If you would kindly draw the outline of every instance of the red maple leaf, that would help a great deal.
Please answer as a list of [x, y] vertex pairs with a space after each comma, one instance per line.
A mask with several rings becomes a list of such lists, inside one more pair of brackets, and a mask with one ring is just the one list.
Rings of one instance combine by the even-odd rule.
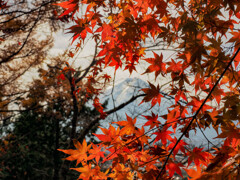
[[133, 71], [137, 71], [136, 70], [134, 62], [132, 63], [127, 63], [126, 67], [125, 65], [125, 70], [129, 70], [129, 72], [131, 75]]
[[236, 126], [227, 126], [229, 127], [222, 128], [222, 133], [220, 134], [216, 137], [214, 138], [226, 138], [225, 143], [226, 146], [231, 146], [232, 144], [233, 139], [235, 141], [239, 141], [240, 139], [240, 129], [235, 127]]
[[94, 103], [93, 104], [97, 111], [101, 114], [101, 118], [105, 119], [104, 118], [106, 117], [106, 113], [103, 111], [104, 109], [102, 105], [99, 101], [99, 98], [97, 97], [94, 98]]
[[167, 165], [166, 164], [166, 169], [169, 170], [169, 177], [172, 177], [176, 171], [177, 175], [178, 174], [182, 177], [183, 177], [182, 174], [180, 167], [184, 166], [180, 163], [174, 163], [173, 161], [169, 161]]
[[[188, 144], [182, 140], [181, 139], [175, 148], [173, 152], [174, 156], [175, 155], [177, 154], [180, 149], [181, 151], [181, 152], [185, 153], [185, 147], [184, 146]], [[171, 149], [174, 147], [177, 141], [177, 139], [175, 136], [174, 139], [169, 140], [171, 141], [171, 144], [169, 144], [168, 148]]]
[[158, 122], [158, 115], [155, 115], [152, 111], [152, 115], [150, 116], [142, 116], [145, 117], [148, 121], [142, 126], [150, 126], [150, 129], [154, 128], [155, 126], [158, 127], [159, 127], [159, 124], [161, 124], [159, 120]]
[[155, 155], [160, 156], [168, 154], [167, 153], [167, 151], [159, 146], [155, 145], [152, 147], [150, 147], [150, 151], [151, 149], [150, 153], [151, 155]]
[[78, 4], [78, 0], [67, 0], [69, 1], [65, 1], [60, 3], [54, 4], [60, 6], [65, 9], [67, 9], [58, 17], [60, 18], [64, 16], [72, 13], [72, 16], [77, 12], [79, 8]]
[[168, 135], [174, 132], [170, 131], [167, 131], [167, 127], [165, 126], [164, 128], [157, 132], [156, 132], [152, 134], [156, 134], [157, 135], [155, 139], [154, 143], [157, 141], [161, 140], [162, 144], [166, 145], [167, 141], [167, 140], [171, 140], [172, 139], [170, 135]]
[[146, 96], [143, 99], [141, 103], [139, 105], [143, 103], [143, 102], [147, 102], [151, 101], [152, 108], [157, 102], [160, 106], [162, 96], [159, 91], [160, 91], [159, 85], [156, 87], [152, 84], [149, 82], [148, 82], [150, 86], [150, 88], [147, 88], [141, 89], [145, 94], [146, 92]]
[[163, 57], [162, 53], [160, 56], [154, 52], [153, 53], [155, 57], [156, 58], [151, 58], [143, 59], [146, 61], [151, 64], [147, 69], [145, 72], [146, 73], [155, 72], [155, 78], [157, 78], [157, 76], [161, 73], [163, 76], [166, 72], [166, 64], [162, 62], [163, 58]]
[[182, 96], [182, 100], [183, 98], [186, 102], [187, 101], [186, 94], [185, 96], [186, 91], [182, 90], [178, 90], [176, 95], [175, 98], [175, 103], [179, 103], [178, 102]]
[[201, 151], [205, 148], [199, 148], [195, 147], [193, 150], [188, 152], [187, 154], [189, 158], [188, 159], [188, 167], [193, 161], [197, 167], [200, 167], [200, 163], [206, 166], [207, 166], [208, 156], [209, 158], [209, 153], [207, 152]]
[[220, 104], [221, 98], [221, 96], [225, 96], [226, 95], [223, 89], [217, 88], [216, 87], [212, 93], [212, 95], [216, 100], [218, 104]]
[[167, 72], [178, 73], [182, 73], [183, 69], [182, 68], [182, 62], [180, 61], [176, 63], [173, 59], [170, 60], [172, 61], [167, 63], [169, 67], [167, 68]]
[[[201, 106], [204, 100], [205, 99], [201, 100], [200, 100], [194, 97], [192, 97], [192, 101], [188, 103], [189, 106], [193, 106], [192, 109], [193, 112], [196, 112]], [[207, 110], [212, 109], [212, 107], [206, 104], [205, 103], [201, 109], [202, 114], [203, 113]]]
[[63, 73], [62, 73], [57, 77], [58, 81], [59, 79], [64, 80], [65, 80], [65, 77]]

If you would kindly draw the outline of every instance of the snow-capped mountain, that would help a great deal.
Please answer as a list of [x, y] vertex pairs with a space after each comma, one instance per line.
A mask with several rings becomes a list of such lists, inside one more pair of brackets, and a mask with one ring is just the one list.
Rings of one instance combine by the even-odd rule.
[[[134, 101], [123, 108], [114, 113], [110, 115], [105, 119], [101, 121], [101, 126], [108, 127], [109, 122], [120, 121], [125, 120], [127, 115], [133, 118], [137, 117], [137, 126], [140, 127], [145, 124], [146, 120], [142, 115], [151, 115], [152, 112], [160, 116], [168, 113], [167, 109], [175, 102], [172, 100], [170, 100], [163, 97], [161, 101], [160, 107], [158, 104], [151, 108], [150, 103], [144, 103], [140, 104], [143, 98], [144, 97], [139, 97]], [[107, 106], [105, 110], [106, 111], [110, 110], [126, 102], [133, 97], [143, 93], [141, 89], [149, 87], [148, 83], [138, 78], [128, 78], [118, 83], [113, 86], [108, 88], [102, 96], [99, 97], [102, 103], [107, 100], [108, 102]], [[186, 140], [188, 142], [192, 144], [199, 145], [206, 144], [207, 142], [203, 135], [201, 131], [193, 132], [195, 131], [190, 131], [189, 136], [190, 138]], [[213, 142], [215, 142], [213, 138], [217, 136], [215, 130], [209, 128], [204, 131], [205, 135]], [[179, 137], [180, 133], [181, 132], [177, 132], [175, 137]], [[97, 133], [101, 133], [100, 129]], [[163, 123], [165, 121], [160, 119]]]
[[[113, 109], [113, 108], [118, 106], [126, 102], [132, 98], [134, 96], [136, 96], [144, 93], [141, 89], [149, 87], [148, 83], [138, 78], [128, 78], [124, 80], [107, 89], [104, 94], [100, 97], [102, 103], [103, 102], [107, 100], [108, 100], [107, 110]], [[170, 101], [164, 98], [162, 98], [160, 107], [157, 105], [152, 108], [151, 107], [150, 103], [144, 103], [140, 104], [143, 98], [144, 97], [139, 97], [134, 101], [126, 106], [115, 114], [115, 118], [117, 116], [119, 121], [121, 116], [124, 120], [126, 116], [125, 114], [128, 114], [129, 116], [136, 117], [140, 115], [150, 115], [152, 111], [155, 115], [156, 113], [160, 115], [166, 114], [167, 110], [167, 106], [168, 108], [173, 102]], [[117, 121], [114, 118], [113, 121]]]

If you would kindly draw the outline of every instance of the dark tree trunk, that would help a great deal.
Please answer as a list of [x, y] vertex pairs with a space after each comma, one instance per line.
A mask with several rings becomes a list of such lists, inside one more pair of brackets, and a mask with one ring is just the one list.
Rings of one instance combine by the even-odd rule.
[[59, 149], [59, 145], [60, 129], [59, 121], [58, 117], [55, 121], [55, 143], [54, 158], [54, 173], [53, 180], [59, 180], [59, 171], [60, 167], [59, 156], [59, 151], [56, 149]]

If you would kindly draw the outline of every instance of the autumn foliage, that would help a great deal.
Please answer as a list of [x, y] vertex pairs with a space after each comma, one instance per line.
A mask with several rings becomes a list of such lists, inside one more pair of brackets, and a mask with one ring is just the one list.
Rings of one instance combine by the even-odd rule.
[[[186, 171], [189, 177], [193, 179], [240, 179], [239, 158], [240, 132], [239, 125], [240, 103], [239, 83], [240, 74], [238, 66], [240, 61], [240, 2], [236, 0], [191, 0], [187, 1], [181, 0], [96, 0], [70, 0], [56, 4], [62, 7], [64, 12], [58, 17], [69, 16], [73, 24], [69, 29], [73, 36], [72, 41], [78, 48], [84, 45], [86, 38], [92, 38], [95, 42], [97, 49], [90, 67], [91, 71], [88, 81], [93, 81], [105, 67], [112, 67], [116, 70], [121, 69], [131, 72], [136, 71], [137, 65], [142, 64], [146, 65], [142, 75], [149, 74], [155, 76], [156, 82], [149, 82], [149, 87], [141, 90], [144, 95], [141, 103], [150, 103], [151, 107], [160, 106], [162, 97], [172, 97], [175, 101], [172, 106], [168, 108], [168, 113], [162, 116], [153, 113], [149, 116], [143, 116], [147, 122], [140, 128], [136, 126], [137, 119], [126, 114], [126, 120], [120, 121], [110, 124], [108, 129], [101, 127], [102, 134], [95, 134], [100, 143], [94, 144], [85, 140], [81, 143], [75, 140], [74, 144], [76, 149], [59, 150], [69, 155], [65, 160], [76, 161], [78, 167], [72, 168], [80, 173], [79, 179], [170, 179], [176, 174], [183, 177], [182, 172]], [[222, 145], [216, 146], [206, 138], [212, 149], [196, 147], [190, 149], [184, 139], [188, 138], [190, 131], [204, 130], [208, 127], [214, 128], [218, 134], [217, 138], [222, 139]], [[88, 83], [88, 96], [101, 94], [100, 90]], [[97, 98], [93, 105], [101, 112], [103, 118], [107, 116]], [[173, 50], [174, 54], [170, 57], [163, 54], [164, 50]], [[178, 156], [187, 157], [186, 163], [180, 161]], [[106, 81], [111, 77], [105, 74]], [[180, 136], [176, 136], [176, 131], [180, 132]], [[161, 82], [157, 80], [161, 76]], [[59, 78], [64, 79], [63, 75]]]

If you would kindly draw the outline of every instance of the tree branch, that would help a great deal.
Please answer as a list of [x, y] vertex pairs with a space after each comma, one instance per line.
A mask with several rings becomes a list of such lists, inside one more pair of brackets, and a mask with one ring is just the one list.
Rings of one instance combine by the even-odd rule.
[[185, 130], [182, 134], [178, 139], [176, 143], [168, 155], [164, 164], [161, 169], [161, 170], [156, 179], [159, 179], [164, 171], [168, 162], [168, 161], [174, 150], [180, 141], [187, 132], [189, 129], [194, 120], [196, 120], [197, 115], [198, 115], [202, 108], [204, 106], [208, 99], [211, 95], [214, 90], [222, 78], [223, 76], [231, 65], [238, 53], [239, 53], [240, 49], [239, 47], [238, 49], [233, 57], [230, 61], [227, 66], [222, 73], [215, 84], [212, 88], [207, 97], [206, 97], [201, 105], [195, 114], [192, 119], [189, 123]]
[[36, 19], [32, 27], [30, 28], [28, 33], [25, 39], [25, 40], [20, 48], [15, 52], [9, 56], [5, 58], [2, 59], [2, 61], [0, 61], [0, 65], [7, 62], [16, 55], [20, 53], [19, 52], [23, 49], [27, 42], [31, 34], [39, 19], [40, 14], [40, 10], [38, 16]]
[[[134, 96], [130, 99], [124, 103], [123, 103], [120, 105], [110, 110], [105, 112], [108, 116], [109, 115], [123, 108], [135, 100], [140, 97], [145, 96], [145, 94], [139, 94], [141, 95]], [[83, 131], [78, 139], [78, 141], [82, 142], [85, 137], [94, 125], [98, 123], [101, 120], [103, 120], [99, 117], [98, 117], [92, 121], [91, 122], [88, 126], [84, 128], [84, 131]]]
[[95, 50], [92, 62], [91, 63], [85, 70], [84, 74], [82, 76], [75, 80], [75, 82], [76, 84], [82, 80], [88, 73], [91, 67], [97, 62], [96, 57], [97, 53], [97, 49], [98, 43], [96, 43]]

